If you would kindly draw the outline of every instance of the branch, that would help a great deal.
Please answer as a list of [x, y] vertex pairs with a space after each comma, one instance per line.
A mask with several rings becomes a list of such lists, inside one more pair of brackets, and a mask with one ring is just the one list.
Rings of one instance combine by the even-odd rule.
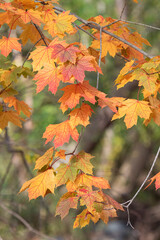
[[137, 196], [145, 184], [149, 177], [154, 167], [159, 155], [160, 151], [160, 147], [159, 147], [156, 155], [153, 162], [147, 175], [143, 182], [135, 194], [131, 199], [126, 202], [121, 204], [121, 205], [125, 207], [129, 207]]
[[141, 23], [133, 22], [134, 21], [129, 21], [121, 19], [117, 20], [120, 21], [128, 23], [131, 23], [132, 24], [141, 26], [153, 29], [158, 30], [160, 31], [160, 28], [153, 26]]
[[55, 238], [51, 237], [48, 236], [42, 233], [35, 229], [22, 217], [17, 213], [13, 211], [7, 207], [0, 201], [0, 207], [11, 215], [18, 219], [30, 232], [32, 232], [37, 235], [43, 238], [45, 238], [51, 240], [56, 240]]
[[[102, 29], [102, 33], [103, 32], [124, 43], [134, 49], [141, 53], [145, 56], [149, 58], [150, 58], [154, 57], [150, 55], [133, 44], [122, 38], [118, 36], [113, 33], [112, 33], [107, 30]], [[73, 13], [70, 13], [70, 14], [75, 16], [80, 22], [90, 27], [91, 28], [92, 28], [96, 29], [100, 31], [101, 26], [95, 22], [88, 21], [81, 18], [77, 15]], [[59, 7], [55, 6], [52, 8], [60, 12], [64, 12], [67, 11]]]
[[133, 227], [130, 220], [130, 215], [129, 208], [132, 203], [139, 193], [145, 184], [149, 177], [155, 165], [159, 155], [160, 151], [160, 147], [159, 147], [156, 155], [153, 162], [147, 175], [143, 182], [137, 191], [131, 199], [121, 204], [122, 206], [126, 208], [128, 216], [127, 226], [128, 225], [130, 225], [133, 229]]

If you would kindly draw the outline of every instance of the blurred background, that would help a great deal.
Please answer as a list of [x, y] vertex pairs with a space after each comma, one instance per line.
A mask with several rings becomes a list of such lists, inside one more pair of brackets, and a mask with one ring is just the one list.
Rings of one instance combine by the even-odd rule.
[[[0, 207], [0, 239], [7, 240], [36, 240], [47, 239], [48, 235], [51, 239], [64, 240], [121, 240], [130, 239], [160, 240], [160, 191], [155, 191], [154, 184], [145, 190], [142, 190], [130, 207], [130, 214], [131, 222], [135, 229], [126, 226], [127, 220], [127, 213], [119, 213], [118, 218], [110, 221], [108, 225], [103, 224], [100, 220], [96, 225], [92, 223], [84, 229], [77, 229], [73, 230], [72, 226], [76, 216], [80, 210], [71, 210], [69, 215], [62, 222], [59, 217], [55, 217], [55, 211], [56, 205], [60, 197], [65, 191], [64, 187], [58, 188], [54, 195], [48, 194], [45, 199], [40, 198], [29, 201], [26, 193], [17, 194], [23, 183], [34, 176], [35, 172], [33, 171], [36, 159], [41, 155], [49, 148], [49, 143], [46, 147], [42, 135], [48, 125], [64, 121], [64, 116], [59, 108], [57, 102], [61, 95], [60, 91], [55, 95], [48, 92], [47, 88], [39, 94], [36, 94], [36, 86], [31, 78], [27, 79], [22, 79], [17, 84], [17, 90], [20, 94], [20, 99], [25, 101], [33, 110], [31, 118], [25, 122], [22, 129], [16, 127], [11, 124], [7, 129], [0, 133]], [[143, 121], [139, 120], [137, 125], [127, 131], [123, 119], [111, 122], [112, 113], [108, 108], [102, 109], [95, 107], [94, 109], [95, 113], [91, 120], [92, 123], [86, 129], [84, 133], [78, 150], [83, 149], [95, 156], [94, 163], [95, 168], [94, 172], [96, 176], [104, 177], [109, 180], [112, 189], [107, 193], [121, 203], [127, 201], [132, 197], [145, 178], [148, 172], [160, 144], [160, 129], [152, 121], [146, 128], [143, 124]], [[156, 27], [160, 27], [160, 0], [139, 0], [140, 4], [136, 4], [131, 0], [67, 0], [62, 0], [60, 3], [62, 7], [75, 13], [81, 17], [87, 19], [93, 16], [101, 15], [105, 17], [119, 18], [126, 3], [126, 6], [123, 12], [122, 19], [148, 24]], [[102, 63], [103, 76], [100, 76], [100, 84], [99, 88], [110, 96], [136, 97], [138, 89], [135, 83], [128, 84], [126, 87], [117, 91], [114, 85], [114, 81], [118, 75], [124, 63], [122, 59], [118, 57], [114, 58], [107, 56], [105, 65]], [[151, 43], [152, 47], [144, 49], [152, 55], [159, 55], [160, 31], [142, 26], [132, 24], [131, 26], [136, 29], [145, 38]], [[28, 43], [25, 48], [22, 55], [15, 55], [14, 60], [17, 64], [21, 65], [26, 54], [32, 45]], [[95, 87], [96, 78], [96, 74], [92, 73], [87, 73], [85, 78], [90, 80]], [[81, 32], [81, 42], [88, 46], [90, 42], [89, 37]], [[153, 171], [152, 176], [160, 171], [160, 162], [157, 161]], [[0, 34], [5, 34], [8, 30], [7, 25], [0, 29]], [[74, 142], [70, 142], [64, 149], [74, 149]]]

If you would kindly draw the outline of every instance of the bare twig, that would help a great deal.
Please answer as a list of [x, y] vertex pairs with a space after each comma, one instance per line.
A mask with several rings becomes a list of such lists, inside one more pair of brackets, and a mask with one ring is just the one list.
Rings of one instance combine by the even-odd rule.
[[160, 31], [160, 28], [158, 27], [153, 26], [141, 23], [131, 21], [120, 19], [118, 20], [120, 21], [132, 24], [137, 25], [144, 27], [150, 28], [153, 29]]
[[9, 213], [11, 215], [18, 219], [30, 232], [32, 232], [37, 235], [43, 238], [51, 240], [56, 240], [55, 238], [48, 236], [42, 233], [35, 229], [22, 217], [17, 213], [7, 207], [0, 201], [0, 206], [4, 211]]
[[153, 162], [147, 175], [143, 182], [137, 191], [131, 199], [126, 202], [121, 204], [123, 207], [129, 207], [137, 196], [145, 184], [149, 177], [154, 167], [159, 155], [160, 151], [160, 147], [159, 147], [156, 155]]
[[145, 184], [149, 177], [154, 167], [159, 155], [160, 151], [160, 147], [159, 147], [156, 155], [153, 162], [147, 175], [143, 182], [137, 191], [131, 199], [121, 204], [125, 209], [126, 207], [128, 218], [127, 225], [129, 225], [133, 228], [134, 228], [131, 223], [130, 219], [130, 215], [129, 208], [132, 203], [139, 193]]
[[[102, 32], [107, 34], [120, 41], [124, 43], [132, 48], [136, 50], [145, 56], [149, 58], [150, 58], [154, 57], [150, 55], [133, 44], [122, 38], [113, 33], [112, 33], [107, 30], [102, 29]], [[75, 16], [77, 19], [79, 21], [87, 26], [89, 26], [91, 28], [96, 29], [100, 31], [101, 26], [95, 22], [85, 20], [81, 18], [77, 15], [73, 13], [70, 13], [70, 14]], [[60, 12], [67, 11], [59, 7], [55, 6], [53, 8], [58, 11]]]
[[45, 39], [45, 36], [41, 30], [39, 26], [38, 26], [34, 23], [32, 23], [35, 27], [39, 33], [43, 41], [47, 48], [48, 46], [48, 45]]

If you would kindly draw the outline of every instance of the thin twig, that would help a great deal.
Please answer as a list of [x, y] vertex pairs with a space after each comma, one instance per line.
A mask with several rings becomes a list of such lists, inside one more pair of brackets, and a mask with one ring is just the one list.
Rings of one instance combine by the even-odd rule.
[[97, 38], [87, 31], [80, 26], [76, 24], [75, 25], [74, 23], [75, 27], [79, 28], [79, 29], [87, 34], [94, 39], [97, 40]]
[[153, 29], [160, 31], [160, 28], [158, 27], [153, 26], [141, 23], [139, 23], [131, 21], [120, 19], [118, 20], [120, 21], [132, 24], [141, 26]]
[[120, 19], [121, 19], [125, 10], [127, 3], [127, 1], [125, 0], [124, 6], [122, 10], [120, 15]]
[[[100, 52], [98, 64], [100, 68], [101, 66], [101, 62], [102, 48], [102, 26], [100, 29]], [[99, 84], [99, 71], [97, 71], [97, 82], [96, 87], [98, 90]]]
[[32, 23], [35, 27], [39, 33], [43, 41], [47, 48], [48, 46], [48, 45], [45, 39], [45, 36], [41, 30], [39, 26], [38, 26], [34, 23]]
[[[103, 29], [102, 28], [102, 32], [103, 32], [122, 42], [134, 49], [136, 50], [145, 56], [149, 58], [150, 58], [154, 57], [150, 55], [133, 44], [124, 39], [120, 37], [115, 34]], [[100, 30], [101, 26], [95, 22], [91, 21], [88, 21], [81, 18], [78, 15], [71, 13], [70, 14], [75, 16], [77, 19], [78, 20], [87, 26], [91, 27], [89, 28], [93, 28], [99, 30]], [[59, 7], [55, 6], [52, 8], [60, 12], [64, 12], [67, 11]]]
[[9, 213], [11, 215], [18, 219], [30, 232], [32, 232], [37, 235], [43, 238], [45, 238], [51, 240], [56, 240], [55, 238], [48, 236], [42, 233], [35, 229], [22, 217], [17, 213], [7, 207], [0, 201], [0, 206], [4, 211]]
[[143, 182], [137, 191], [131, 199], [126, 202], [121, 204], [123, 207], [129, 207], [137, 196], [145, 184], [149, 177], [154, 167], [159, 155], [160, 151], [160, 147], [159, 147], [156, 155], [153, 162], [147, 175]]

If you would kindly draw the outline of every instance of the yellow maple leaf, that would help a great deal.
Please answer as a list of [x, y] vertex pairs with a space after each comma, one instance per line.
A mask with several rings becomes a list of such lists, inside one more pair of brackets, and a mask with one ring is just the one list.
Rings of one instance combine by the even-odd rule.
[[39, 175], [24, 183], [19, 192], [20, 193], [24, 191], [28, 188], [28, 192], [29, 200], [38, 198], [40, 196], [44, 197], [47, 194], [51, 192], [54, 193], [55, 185], [55, 176], [53, 170], [54, 169], [49, 169], [44, 172], [39, 174]]
[[42, 169], [44, 166], [49, 164], [53, 159], [53, 150], [54, 150], [52, 146], [51, 148], [46, 151], [41, 157], [36, 160], [35, 170], [36, 169]]
[[7, 127], [8, 123], [8, 122], [12, 122], [15, 125], [19, 127], [22, 127], [21, 120], [24, 121], [24, 119], [20, 117], [19, 116], [16, 112], [12, 111], [3, 111], [5, 112], [0, 112], [0, 128], [3, 129], [6, 127]]
[[131, 128], [132, 126], [137, 124], [137, 122], [138, 116], [145, 119], [149, 119], [151, 113], [152, 113], [151, 109], [149, 105], [149, 102], [145, 101], [141, 101], [134, 99], [128, 99], [123, 102], [124, 105], [120, 107], [119, 106], [118, 112], [116, 115], [115, 113], [112, 119], [113, 120], [121, 118], [125, 115], [126, 115], [124, 121], [126, 125], [127, 128]]

